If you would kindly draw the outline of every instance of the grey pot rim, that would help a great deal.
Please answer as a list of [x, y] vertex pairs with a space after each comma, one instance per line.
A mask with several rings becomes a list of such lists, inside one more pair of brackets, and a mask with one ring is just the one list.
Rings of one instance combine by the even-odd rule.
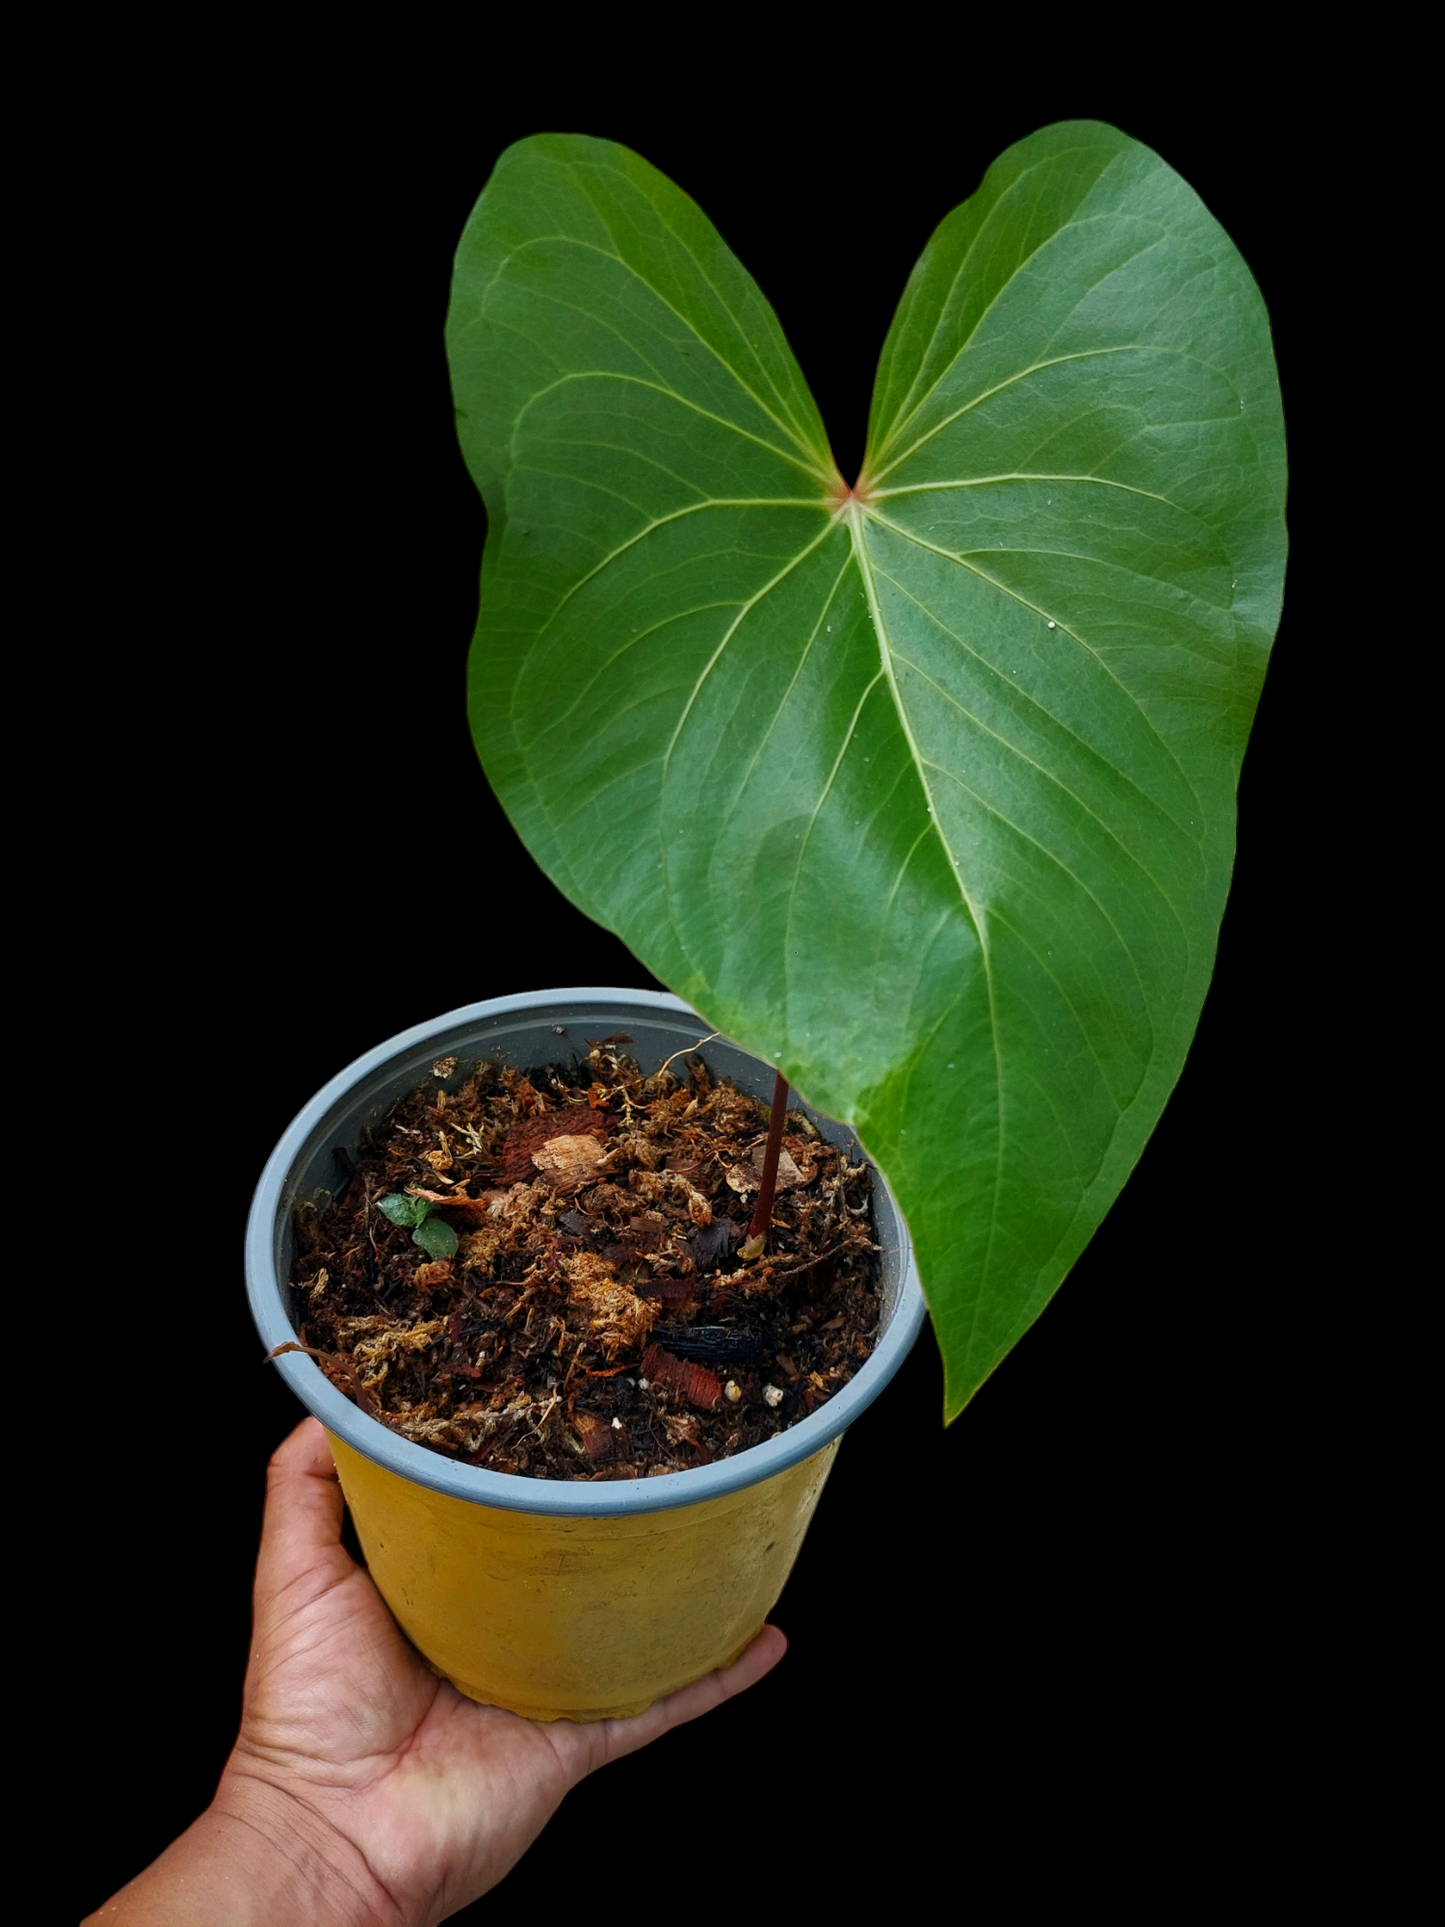
[[[297, 1398], [332, 1433], [362, 1455], [429, 1491], [497, 1509], [550, 1516], [616, 1517], [675, 1509], [726, 1496], [775, 1476], [826, 1448], [874, 1401], [899, 1369], [920, 1332], [926, 1311], [913, 1250], [900, 1209], [904, 1240], [899, 1295], [893, 1314], [872, 1355], [850, 1382], [819, 1409], [776, 1438], [710, 1465], [635, 1481], [574, 1483], [498, 1473], [462, 1464], [402, 1437], [362, 1411], [331, 1384], [310, 1357], [291, 1352], [272, 1362]], [[288, 1309], [288, 1282], [277, 1274], [274, 1231], [288, 1177], [314, 1128], [353, 1086], [398, 1055], [464, 1023], [568, 1002], [644, 1006], [706, 1023], [689, 1005], [669, 993], [606, 987], [568, 987], [519, 993], [465, 1005], [398, 1033], [359, 1057], [330, 1080], [296, 1115], [271, 1152], [255, 1191], [245, 1233], [245, 1271], [251, 1312], [266, 1351], [296, 1339]], [[875, 1180], [887, 1187], [875, 1165]]]

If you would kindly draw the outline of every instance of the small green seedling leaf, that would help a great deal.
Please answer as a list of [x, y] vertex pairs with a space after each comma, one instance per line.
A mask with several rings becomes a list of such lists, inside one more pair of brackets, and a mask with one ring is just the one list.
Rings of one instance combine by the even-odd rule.
[[432, 1259], [439, 1260], [454, 1256], [458, 1248], [458, 1239], [454, 1230], [438, 1217], [428, 1217], [413, 1230], [413, 1242], [424, 1249]]
[[390, 1194], [377, 1200], [377, 1207], [395, 1224], [402, 1227], [418, 1227], [425, 1221], [431, 1208], [426, 1200], [401, 1194]]

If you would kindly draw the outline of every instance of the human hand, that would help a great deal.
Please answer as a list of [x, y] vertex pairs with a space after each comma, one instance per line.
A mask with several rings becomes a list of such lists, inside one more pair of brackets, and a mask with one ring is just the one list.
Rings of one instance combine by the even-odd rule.
[[756, 1683], [783, 1656], [787, 1641], [768, 1626], [737, 1662], [626, 1720], [541, 1724], [470, 1701], [432, 1674], [402, 1634], [369, 1577], [341, 1546], [342, 1496], [322, 1426], [308, 1417], [276, 1451], [270, 1466], [240, 1733], [211, 1807], [161, 1858], [90, 1918], [109, 1923], [266, 1923], [268, 1927], [400, 1927], [441, 1921], [498, 1882], [534, 1840], [570, 1788], [597, 1768], [639, 1748]]

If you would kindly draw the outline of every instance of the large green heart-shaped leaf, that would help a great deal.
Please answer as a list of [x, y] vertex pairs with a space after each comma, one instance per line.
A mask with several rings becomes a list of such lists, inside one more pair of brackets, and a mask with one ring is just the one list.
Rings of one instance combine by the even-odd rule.
[[561, 889], [717, 1026], [781, 1066], [810, 1100], [853, 1125], [894, 1186], [912, 1229], [956, 1412], [1044, 1306], [1119, 1191], [1178, 1077], [1208, 982], [1232, 863], [1235, 783], [1279, 608], [1285, 545], [1283, 428], [1265, 308], [1238, 252], [1189, 187], [1152, 152], [1107, 126], [1052, 126], [1011, 148], [935, 234], [911, 278], [880, 360], [863, 478], [851, 493], [837, 477], [818, 412], [770, 307], [696, 205], [635, 153], [601, 140], [540, 136], [507, 150], [479, 201], [458, 252], [448, 335], [462, 446], [491, 516], [471, 679], [474, 733], [491, 782], [527, 844]]

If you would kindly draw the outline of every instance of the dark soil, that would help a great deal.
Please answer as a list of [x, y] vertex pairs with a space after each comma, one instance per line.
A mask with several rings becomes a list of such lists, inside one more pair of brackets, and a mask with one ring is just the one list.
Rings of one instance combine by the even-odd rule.
[[[618, 1037], [593, 1045], [581, 1063], [526, 1073], [482, 1063], [451, 1093], [455, 1059], [435, 1064], [436, 1085], [403, 1098], [353, 1157], [337, 1151], [339, 1192], [299, 1211], [294, 1286], [300, 1340], [335, 1385], [395, 1432], [448, 1456], [498, 1471], [554, 1479], [616, 1479], [683, 1470], [743, 1451], [781, 1432], [834, 1395], [872, 1354], [880, 1306], [868, 1171], [823, 1140], [801, 1111], [790, 1112], [766, 1253], [746, 1265], [738, 1256], [757, 1194], [768, 1107], [712, 1078], [701, 1056], [645, 1079]], [[420, 1235], [452, 1255], [435, 1257], [387, 1214], [417, 1213], [433, 1206]]]

